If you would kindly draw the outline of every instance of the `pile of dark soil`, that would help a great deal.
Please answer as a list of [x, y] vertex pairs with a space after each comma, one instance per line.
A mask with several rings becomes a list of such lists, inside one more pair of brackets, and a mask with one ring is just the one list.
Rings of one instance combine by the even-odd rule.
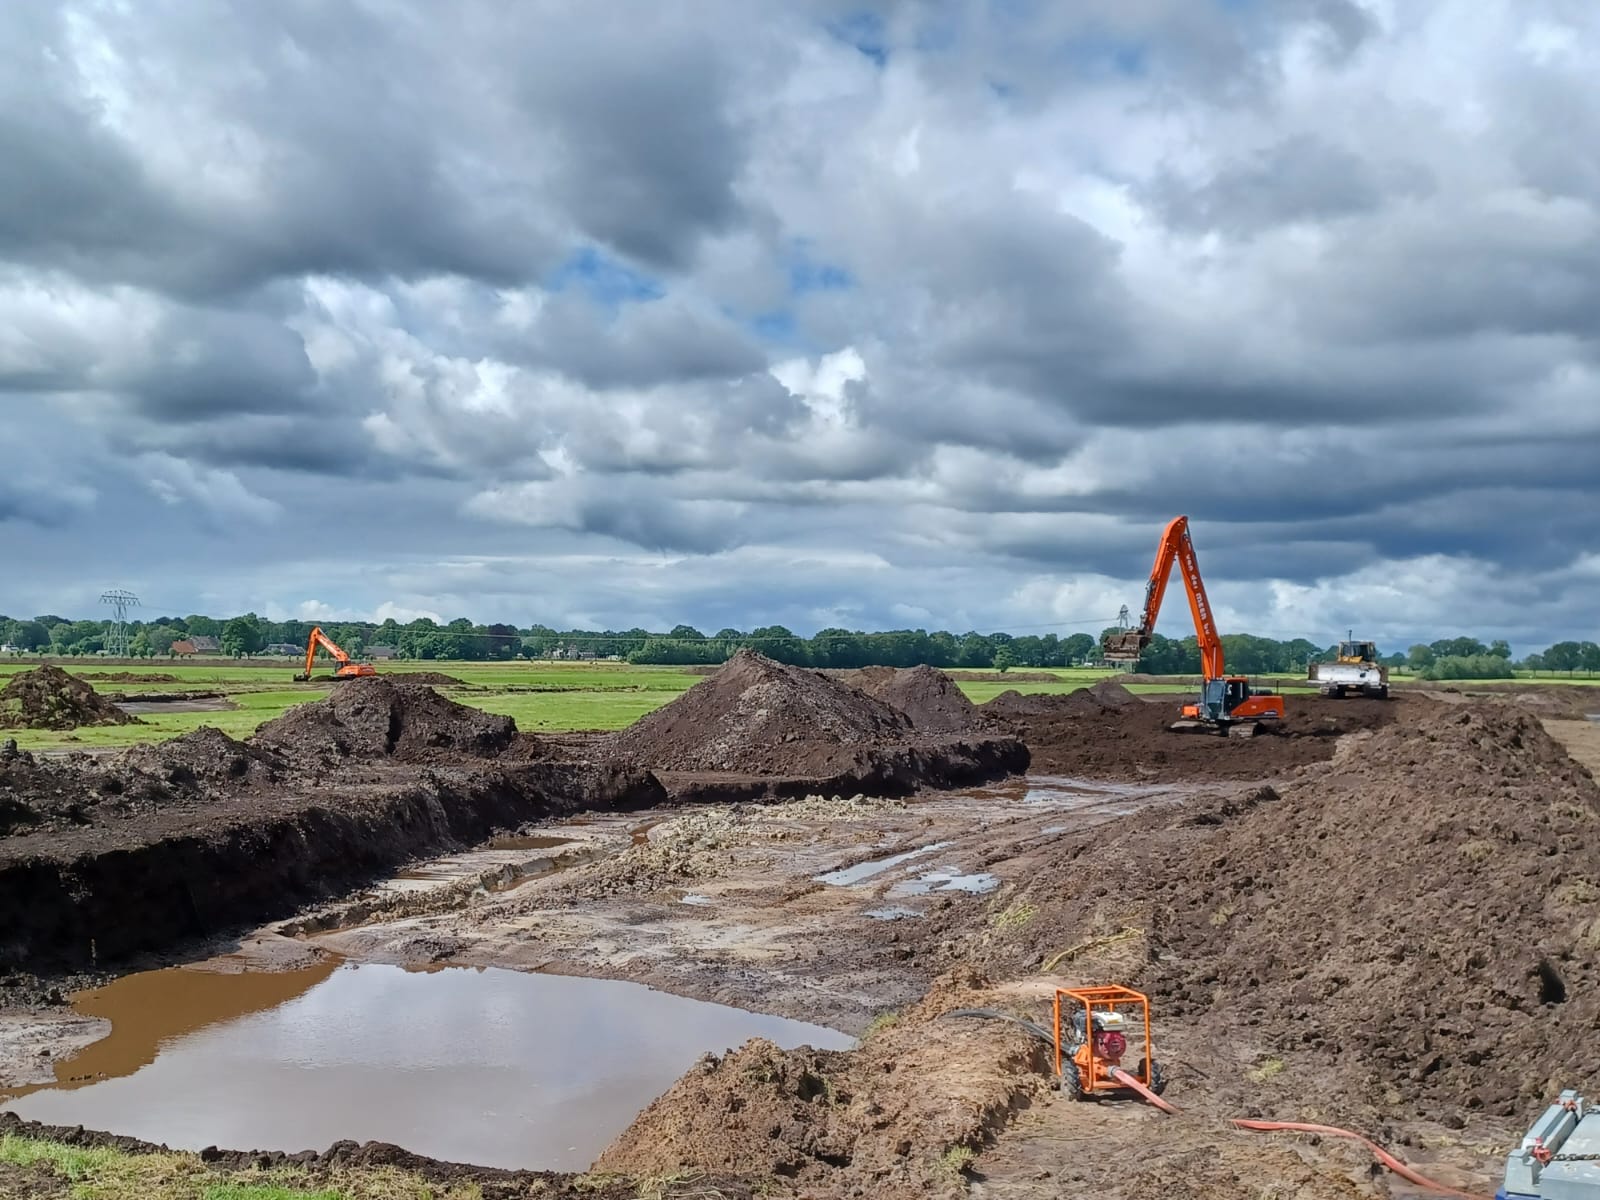
[[1000, 694], [982, 706], [982, 715], [1001, 718], [1047, 716], [1067, 717], [1078, 716], [1093, 716], [1127, 709], [1144, 702], [1117, 681], [1103, 680], [1090, 687], [1066, 693], [1023, 693], [1013, 689]]
[[169, 673], [103, 672], [81, 672], [79, 678], [100, 682], [137, 683], [173, 683], [180, 682], [180, 678]]
[[912, 734], [911, 721], [895, 708], [844, 683], [814, 671], [790, 667], [745, 649], [734, 656], [719, 672], [608, 740], [608, 750], [618, 757], [656, 770], [723, 772], [762, 775], [827, 776], [849, 765], [855, 750], [902, 740]]
[[85, 726], [134, 724], [140, 722], [98, 694], [90, 683], [50, 664], [15, 675], [0, 692], [0, 728], [70, 730]]
[[448, 763], [465, 758], [492, 758], [510, 746], [517, 736], [514, 721], [445, 699], [427, 686], [413, 684], [400, 676], [359, 678], [339, 683], [327, 699], [297, 707], [261, 727], [252, 740], [258, 746], [280, 753], [297, 764], [328, 763], [351, 759], [391, 759], [414, 763], [433, 762]]
[[1433, 705], [1419, 696], [1385, 701], [1351, 698], [1339, 700], [1299, 694], [1286, 697], [1286, 718], [1269, 733], [1250, 739], [1233, 739], [1202, 732], [1171, 732], [1185, 698], [1168, 694], [1142, 699], [1114, 681], [1104, 681], [1092, 687], [1063, 695], [1025, 695], [1008, 691], [978, 709], [992, 727], [1012, 734], [1027, 743], [1034, 772], [1071, 776], [1162, 782], [1201, 779], [1260, 779], [1297, 766], [1331, 758], [1338, 735], [1389, 725], [1403, 712], [1414, 716]]
[[161, 779], [170, 784], [193, 791], [214, 787], [266, 785], [279, 781], [284, 765], [280, 756], [267, 748], [238, 741], [215, 727], [203, 726], [190, 733], [163, 743], [134, 747], [122, 757], [123, 766]]
[[893, 707], [906, 715], [914, 729], [923, 733], [951, 733], [969, 731], [978, 723], [977, 709], [948, 675], [931, 667], [919, 666], [914, 668], [870, 667], [850, 673], [844, 678], [851, 685]]
[[1332, 764], [1301, 768], [1275, 787], [1232, 799], [1144, 813], [1063, 843], [1049, 865], [1002, 903], [1031, 905], [1038, 915], [1019, 932], [976, 934], [972, 955], [999, 974], [1034, 970], [1063, 948], [1129, 937], [1143, 948], [1127, 958], [1128, 983], [1154, 994], [1160, 1014], [1195, 1020], [1226, 1062], [1243, 1043], [1284, 1061], [1310, 1064], [1318, 1106], [1349, 1119], [1397, 1118], [1408, 1112], [1455, 1125], [1473, 1112], [1516, 1118], [1535, 1111], [1561, 1088], [1600, 1074], [1600, 787], [1544, 731], [1537, 718], [1513, 706], [1488, 703], [1402, 708], [1407, 721], [1348, 741]]

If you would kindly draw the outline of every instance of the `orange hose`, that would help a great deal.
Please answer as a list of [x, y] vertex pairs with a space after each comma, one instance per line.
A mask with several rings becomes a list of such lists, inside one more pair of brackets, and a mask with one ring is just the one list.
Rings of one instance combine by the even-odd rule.
[[1291, 1131], [1312, 1133], [1358, 1141], [1365, 1145], [1382, 1164], [1394, 1173], [1419, 1187], [1461, 1200], [1488, 1200], [1481, 1196], [1445, 1186], [1422, 1175], [1366, 1137], [1350, 1131], [1319, 1124], [1241, 1119], [1234, 1119], [1231, 1123], [1239, 1129], [1260, 1132]]
[[1167, 1113], [1177, 1115], [1178, 1110], [1142, 1084], [1133, 1076], [1121, 1068], [1114, 1068], [1109, 1072], [1118, 1083], [1135, 1091], [1147, 1100], [1150, 1104]]

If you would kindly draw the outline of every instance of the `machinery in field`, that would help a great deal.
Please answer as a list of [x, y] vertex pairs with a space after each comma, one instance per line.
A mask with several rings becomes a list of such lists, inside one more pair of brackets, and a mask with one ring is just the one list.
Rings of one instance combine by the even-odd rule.
[[1518, 1146], [1507, 1154], [1503, 1186], [1496, 1192], [1496, 1200], [1600, 1200], [1600, 1110], [1587, 1106], [1583, 1096], [1573, 1090], [1564, 1090], [1533, 1125]]
[[337, 680], [373, 676], [377, 673], [371, 663], [357, 662], [318, 627], [313, 627], [308, 637], [304, 672], [293, 676], [296, 681], [307, 681], [311, 678], [318, 648], [326, 650], [338, 664], [331, 678]]
[[[1079, 1101], [1113, 1098], [1159, 1097], [1166, 1082], [1153, 1056], [1148, 998], [1143, 994], [1118, 985], [1057, 989], [1054, 1004], [1055, 1070], [1064, 1093]], [[1136, 1074], [1121, 1066], [1129, 1050], [1129, 1036], [1142, 1038], [1142, 1053]]]
[[1338, 698], [1354, 693], [1386, 700], [1389, 694], [1388, 671], [1379, 661], [1374, 642], [1353, 640], [1353, 630], [1350, 638], [1340, 642], [1333, 662], [1312, 662], [1308, 668], [1308, 680], [1317, 685], [1322, 695]]
[[1179, 515], [1165, 526], [1147, 586], [1139, 627], [1128, 632], [1108, 634], [1102, 644], [1102, 657], [1109, 662], [1136, 662], [1149, 646], [1173, 566], [1179, 565], [1196, 631], [1203, 673], [1202, 691], [1196, 703], [1186, 705], [1173, 729], [1214, 731], [1233, 736], [1254, 736], [1267, 723], [1284, 719], [1284, 699], [1266, 689], [1253, 689], [1245, 676], [1227, 676], [1222, 643], [1213, 618], [1188, 529], [1188, 517]]

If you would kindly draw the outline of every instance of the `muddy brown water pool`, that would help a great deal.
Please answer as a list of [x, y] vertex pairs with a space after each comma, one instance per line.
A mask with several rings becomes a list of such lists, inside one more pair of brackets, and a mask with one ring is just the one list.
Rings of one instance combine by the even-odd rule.
[[135, 975], [73, 998], [79, 1012], [110, 1019], [110, 1035], [56, 1066], [56, 1084], [11, 1091], [4, 1105], [26, 1119], [114, 1131], [183, 1149], [323, 1149], [338, 1139], [386, 1141], [434, 1158], [494, 1167], [580, 1170], [704, 1052], [720, 1053], [760, 1036], [789, 1047], [850, 1048], [855, 1039], [828, 1028], [670, 995], [634, 983], [455, 966], [423, 972], [376, 964], [340, 965], [330, 962], [299, 972], [229, 974], [177, 969]]

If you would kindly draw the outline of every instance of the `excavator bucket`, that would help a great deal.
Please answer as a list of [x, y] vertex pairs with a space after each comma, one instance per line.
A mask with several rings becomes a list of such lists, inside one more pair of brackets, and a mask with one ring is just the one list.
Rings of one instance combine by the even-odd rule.
[[1105, 660], [1110, 661], [1134, 662], [1140, 658], [1151, 641], [1151, 636], [1135, 630], [1123, 633], [1106, 635], [1102, 644], [1102, 654]]

